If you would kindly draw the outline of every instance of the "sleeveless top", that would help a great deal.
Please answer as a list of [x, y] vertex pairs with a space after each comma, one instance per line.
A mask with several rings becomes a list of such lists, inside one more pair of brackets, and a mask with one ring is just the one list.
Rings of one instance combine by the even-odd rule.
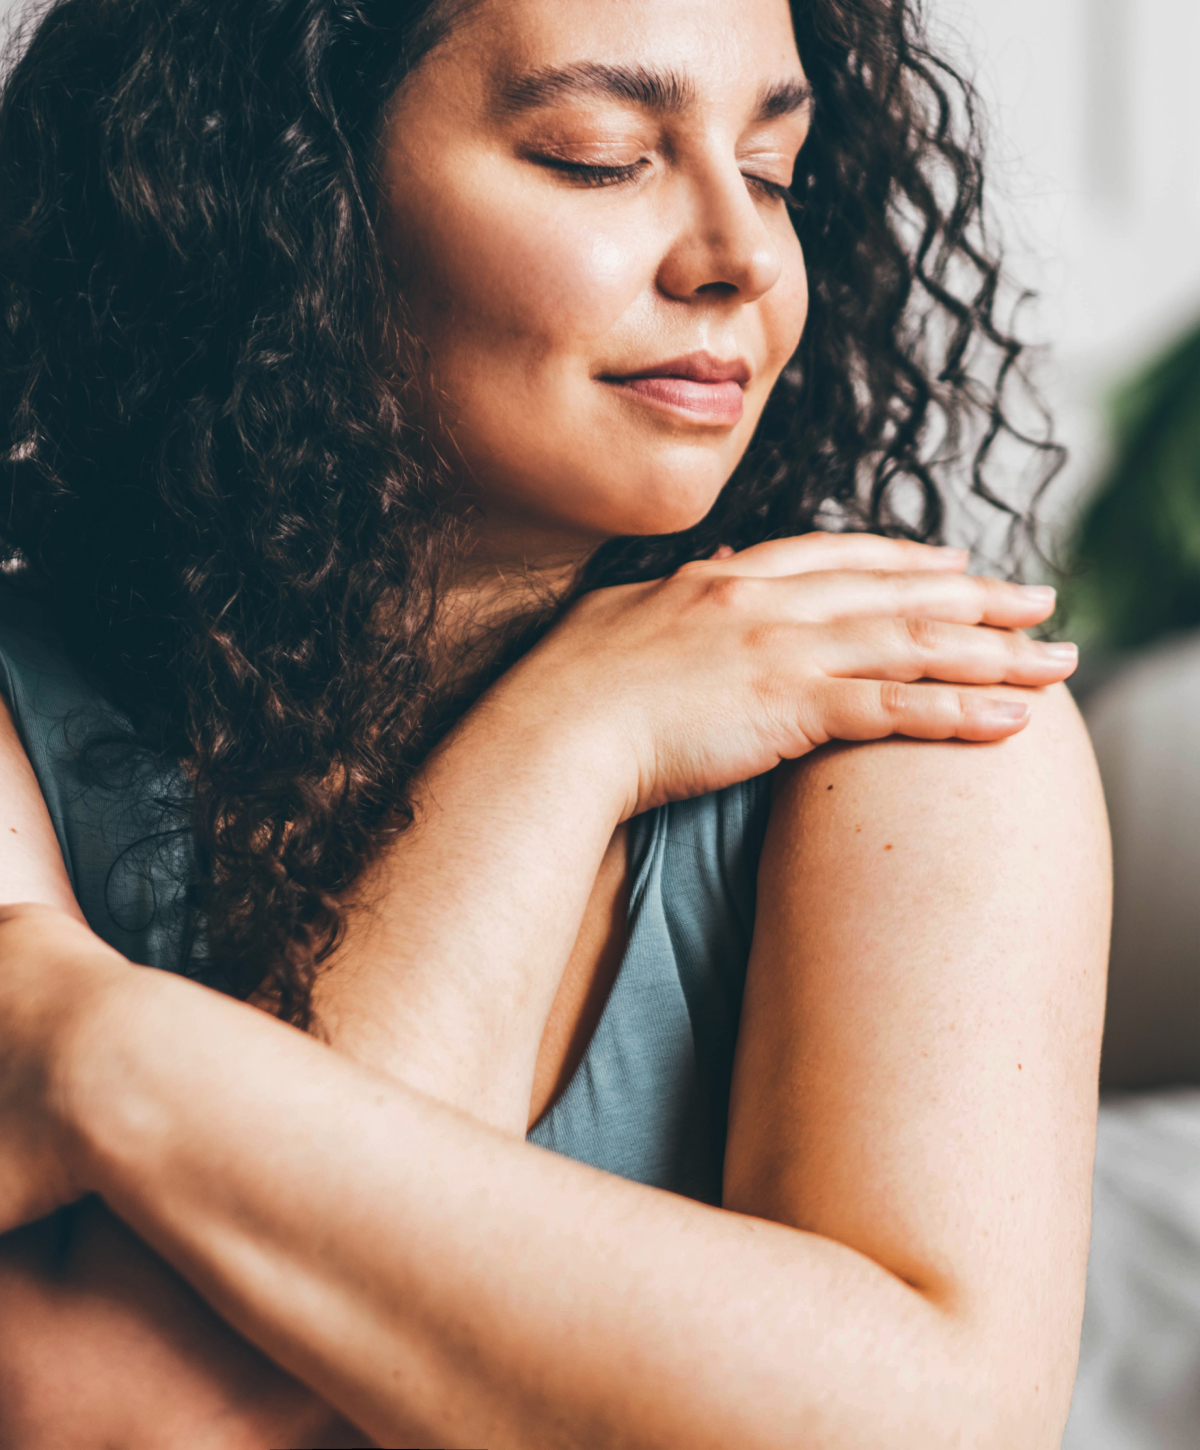
[[[531, 1142], [615, 1174], [712, 1203], [720, 1203], [727, 1112], [736, 1034], [753, 925], [757, 864], [769, 806], [769, 777], [764, 776], [707, 796], [658, 808], [631, 822], [633, 872], [627, 949], [592, 1040], [566, 1088], [528, 1134]], [[117, 744], [126, 727], [118, 713], [70, 662], [30, 605], [0, 593], [0, 687], [43, 793], [78, 903], [93, 930], [133, 962], [205, 979], [204, 957], [189, 949], [185, 891], [192, 860], [189, 837], [163, 804], [181, 786], [178, 771], [164, 773]]]

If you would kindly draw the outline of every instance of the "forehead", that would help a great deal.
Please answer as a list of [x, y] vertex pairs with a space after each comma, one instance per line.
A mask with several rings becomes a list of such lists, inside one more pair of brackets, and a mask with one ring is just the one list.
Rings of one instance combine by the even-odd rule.
[[634, 73], [644, 71], [676, 78], [680, 103], [758, 95], [803, 78], [788, 0], [478, 0], [451, 36], [447, 47], [457, 64], [475, 70], [478, 83], [500, 100], [552, 100], [568, 97], [571, 88], [537, 90], [536, 78], [560, 72], [579, 74], [581, 65]]

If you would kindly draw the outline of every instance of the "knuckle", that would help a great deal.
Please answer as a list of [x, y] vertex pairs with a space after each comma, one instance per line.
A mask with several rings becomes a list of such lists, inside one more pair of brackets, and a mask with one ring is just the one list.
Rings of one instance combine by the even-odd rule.
[[943, 643], [943, 632], [938, 622], [923, 617], [905, 617], [900, 623], [909, 647], [920, 655], [926, 656], [936, 653]]
[[880, 703], [885, 716], [892, 718], [903, 716], [911, 710], [913, 703], [913, 689], [905, 683], [893, 681], [885, 681], [880, 683]]
[[708, 579], [703, 583], [702, 596], [707, 604], [723, 612], [747, 612], [758, 595], [757, 580], [738, 575], [722, 575]]

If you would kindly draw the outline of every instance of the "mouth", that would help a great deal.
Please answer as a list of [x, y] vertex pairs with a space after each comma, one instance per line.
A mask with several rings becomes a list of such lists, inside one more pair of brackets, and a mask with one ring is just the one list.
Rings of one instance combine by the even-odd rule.
[[732, 427], [742, 420], [744, 408], [743, 391], [753, 375], [745, 359], [720, 360], [705, 352], [696, 352], [626, 374], [603, 374], [598, 381], [622, 390], [631, 400], [687, 417], [691, 421], [713, 426]]

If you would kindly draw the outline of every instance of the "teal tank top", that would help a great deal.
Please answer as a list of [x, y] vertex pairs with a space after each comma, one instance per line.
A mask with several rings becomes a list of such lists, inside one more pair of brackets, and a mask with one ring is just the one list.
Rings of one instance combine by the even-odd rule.
[[[615, 1174], [712, 1203], [720, 1203], [728, 1100], [738, 1021], [753, 926], [757, 864], [769, 806], [769, 776], [655, 810], [632, 821], [633, 883], [627, 949], [594, 1036], [564, 1092], [532, 1128], [529, 1141]], [[133, 962], [206, 979], [205, 963], [190, 946], [185, 888], [192, 867], [191, 842], [167, 804], [181, 783], [177, 772], [164, 773], [114, 743], [124, 732], [124, 721], [71, 663], [28, 605], [0, 592], [0, 687], [44, 795], [77, 901], [93, 930]]]

